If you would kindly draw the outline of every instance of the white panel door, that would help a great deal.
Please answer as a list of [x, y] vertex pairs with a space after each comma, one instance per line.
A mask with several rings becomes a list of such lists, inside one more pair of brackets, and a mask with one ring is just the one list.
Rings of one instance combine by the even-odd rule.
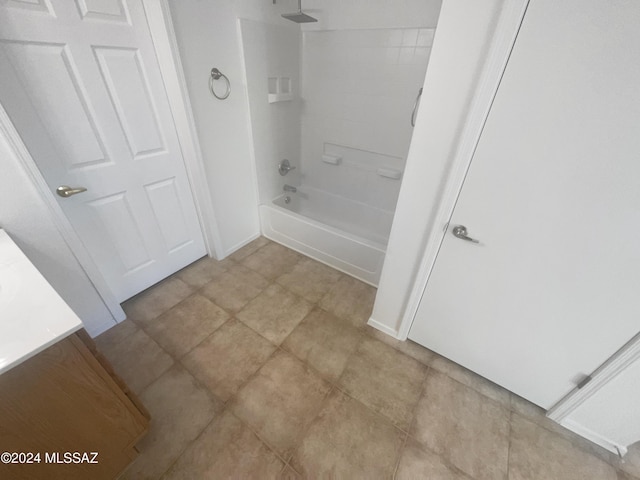
[[65, 198], [56, 197], [119, 301], [125, 300], [205, 254], [204, 244], [174, 125], [141, 0], [8, 0], [0, 3], [0, 99], [53, 192], [59, 186], [85, 187], [88, 191]]
[[[607, 2], [600, 0], [532, 0], [514, 47], [409, 335], [416, 341], [545, 408], [549, 408], [640, 331], [640, 27], [640, 1]], [[469, 236], [479, 239], [478, 245], [451, 235], [455, 225], [466, 225]]]

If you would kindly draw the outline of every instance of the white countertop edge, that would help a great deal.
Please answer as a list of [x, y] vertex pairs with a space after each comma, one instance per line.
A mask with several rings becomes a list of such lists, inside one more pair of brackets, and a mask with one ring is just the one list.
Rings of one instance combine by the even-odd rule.
[[0, 228], [0, 375], [84, 327], [82, 321], [71, 309], [6, 232]]
[[83, 328], [83, 324], [79, 324], [61, 333], [55, 337], [50, 338], [47, 342], [42, 344], [33, 350], [30, 351], [12, 362], [0, 367], [0, 375], [14, 368], [60, 341]]

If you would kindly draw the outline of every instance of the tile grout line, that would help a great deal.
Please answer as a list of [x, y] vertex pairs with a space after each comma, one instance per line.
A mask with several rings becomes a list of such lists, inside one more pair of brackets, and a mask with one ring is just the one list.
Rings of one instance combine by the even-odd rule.
[[[363, 330], [361, 330], [361, 340], [360, 342], [346, 360], [345, 365], [341, 374], [335, 382], [336, 388], [349, 397], [357, 401], [369, 410], [379, 416], [385, 419], [401, 432], [409, 435], [410, 429], [412, 424], [411, 419], [406, 429], [400, 426], [393, 420], [380, 412], [378, 412], [355, 397], [342, 386], [340, 382], [344, 374], [351, 359], [355, 356], [364, 340], [368, 338], [379, 342], [381, 341], [370, 336]], [[415, 361], [425, 368], [424, 376], [422, 380], [423, 386], [431, 367], [420, 362], [388, 345], [381, 342], [382, 343], [396, 352], [401, 354]], [[415, 411], [422, 395], [422, 389], [416, 404], [412, 407], [412, 411]]]
[[411, 439], [417, 443], [420, 447], [420, 448], [429, 452], [435, 456], [450, 470], [457, 473], [470, 480], [473, 480], [471, 476], [451, 461], [445, 456], [419, 440], [411, 432], [417, 421], [417, 414], [418, 406], [423, 397], [425, 397], [427, 392], [427, 386], [428, 378], [435, 372], [445, 375], [444, 373], [431, 366], [427, 366], [427, 370], [423, 382], [423, 387], [420, 398], [416, 404], [411, 424], [407, 433], [407, 442]]
[[[279, 351], [289, 354], [283, 350], [278, 345], [274, 351], [256, 371], [249, 377], [225, 403], [223, 411], [226, 410], [240, 421], [270, 450], [284, 463], [283, 470], [289, 465], [289, 462], [293, 455], [293, 452], [288, 460], [283, 456], [279, 454], [277, 450], [264, 438], [247, 422], [235, 414], [232, 409], [232, 402], [236, 399], [237, 395], [252, 379], [256, 377], [269, 360]], [[330, 388], [323, 398], [322, 402], [325, 402], [333, 388], [330, 384]], [[319, 409], [318, 414], [321, 412], [324, 406]], [[317, 418], [317, 414], [310, 424]], [[291, 467], [297, 474], [299, 472]]]
[[[294, 442], [295, 447], [292, 451], [287, 461], [287, 465], [289, 465], [295, 455], [298, 451], [307, 435], [310, 431], [313, 426], [315, 425], [321, 414], [327, 405], [330, 397], [335, 388], [332, 384], [324, 396], [316, 413], [309, 423], [304, 431], [300, 433], [297, 438], [295, 444]], [[295, 468], [290, 467], [295, 471], [300, 474]]]
[[426, 395], [428, 378], [431, 376], [432, 367], [427, 365], [424, 377], [422, 382], [422, 386], [420, 394], [418, 400], [413, 408], [410, 424], [407, 430], [407, 435], [413, 439], [417, 441], [411, 433], [414, 429], [417, 422], [417, 417], [418, 409], [420, 402]]
[[397, 457], [395, 464], [394, 470], [392, 475], [392, 479], [395, 480], [397, 475], [397, 474], [404, 451], [409, 437], [407, 433], [405, 433], [404, 436], [402, 444], [398, 452]]
[[184, 449], [182, 449], [171, 464], [161, 473], [159, 478], [164, 478], [165, 476], [181, 458], [186, 452], [203, 434], [209, 427], [213, 423], [218, 420], [225, 410], [223, 405], [223, 408], [219, 414], [215, 414], [212, 418], [204, 427], [198, 434], [194, 439], [187, 443]]
[[509, 421], [509, 431], [508, 435], [509, 441], [508, 443], [507, 462], [506, 479], [509, 480], [511, 469], [511, 453], [513, 437], [513, 428], [512, 423], [514, 412], [510, 410]]
[[[215, 396], [206, 385], [202, 385], [200, 381], [185, 367], [185, 369], [208, 393], [222, 403], [222, 408], [219, 414], [215, 415], [207, 425], [193, 441], [189, 443], [189, 447], [200, 437], [209, 425], [222, 416], [226, 412], [232, 415], [246, 427], [250, 431], [279, 459], [283, 462], [284, 466], [288, 464], [285, 460], [269, 442], [260, 435], [245, 421], [234, 413], [232, 407], [233, 401], [236, 397], [238, 392], [257, 375], [262, 368], [274, 355], [278, 351], [277, 347], [269, 356], [261, 366], [243, 382], [239, 388], [225, 401]], [[186, 449], [185, 448], [171, 466], [185, 453]], [[167, 469], [163, 474], [163, 475], [167, 473], [169, 469]]]

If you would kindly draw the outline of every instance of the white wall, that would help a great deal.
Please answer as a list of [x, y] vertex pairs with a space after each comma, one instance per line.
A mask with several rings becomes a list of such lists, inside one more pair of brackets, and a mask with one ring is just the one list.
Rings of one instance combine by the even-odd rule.
[[[378, 175], [378, 168], [392, 169], [402, 175], [412, 134], [410, 118], [416, 96], [424, 81], [433, 37], [434, 29], [403, 28], [381, 28], [377, 29], [314, 31], [304, 32], [303, 59], [303, 79], [302, 150], [300, 159], [305, 184], [393, 213], [402, 179], [392, 179]], [[322, 163], [323, 152], [342, 157], [341, 165]], [[433, 23], [432, 19], [421, 19], [426, 24]]]
[[[442, 0], [304, 0], [302, 4], [304, 12], [318, 19], [318, 22], [304, 25], [302, 30], [360, 29], [379, 28], [434, 28], [436, 25]], [[279, 4], [281, 0], [277, 0]]]
[[[213, 205], [225, 256], [259, 234], [255, 178], [252, 156], [245, 87], [242, 83], [243, 75], [242, 59], [237, 29], [235, 4], [231, 1], [171, 0], [169, 3], [203, 157]], [[232, 91], [228, 99], [221, 101], [214, 98], [208, 90], [209, 73], [212, 67], [217, 67], [230, 79]]]
[[90, 335], [94, 336], [115, 325], [115, 321], [99, 295], [53, 223], [48, 206], [43, 202], [19, 160], [14, 156], [3, 135], [0, 134], [0, 228], [5, 230], [58, 293], [81, 319]]
[[389, 333], [397, 333], [425, 246], [425, 239], [431, 228], [443, 228], [433, 223], [443, 186], [483, 63], [503, 0], [444, 0], [424, 85], [424, 92], [408, 157], [385, 261], [372, 316], [372, 324]]
[[[299, 167], [284, 176], [279, 175], [277, 166], [282, 159], [289, 159], [292, 165], [298, 165], [300, 146], [300, 30], [292, 22], [288, 25], [278, 25], [247, 20], [241, 20], [242, 39], [245, 63], [255, 161], [257, 169], [260, 203], [265, 204], [281, 194], [284, 183], [295, 185], [299, 183]], [[276, 79], [288, 78], [291, 83], [291, 91], [293, 96], [291, 100], [269, 103], [268, 98], [268, 78]]]

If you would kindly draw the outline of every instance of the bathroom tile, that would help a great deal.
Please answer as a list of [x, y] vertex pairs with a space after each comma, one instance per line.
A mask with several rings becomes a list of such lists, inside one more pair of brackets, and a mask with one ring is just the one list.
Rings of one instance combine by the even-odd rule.
[[383, 479], [392, 477], [398, 456], [406, 435], [393, 426], [389, 421], [373, 412], [357, 401], [338, 390], [333, 390], [329, 396], [328, 401], [301, 441], [290, 462], [291, 466], [300, 473], [302, 478], [371, 479]]
[[[623, 465], [630, 465], [630, 459], [628, 454], [625, 458], [625, 463], [622, 463], [617, 455], [590, 441], [583, 437], [577, 435], [567, 429], [563, 429], [566, 431], [561, 436], [565, 437], [571, 442], [573, 446], [581, 450], [587, 454], [599, 459], [607, 463], [613, 467], [623, 469]], [[640, 472], [637, 468], [638, 466], [636, 463], [636, 473], [640, 473]]]
[[267, 280], [255, 272], [241, 265], [236, 265], [229, 268], [229, 270], [216, 276], [214, 279], [203, 287], [200, 293], [210, 299], [219, 306], [231, 312], [236, 312], [243, 308], [247, 303], [258, 295], [269, 283]]
[[617, 474], [618, 475], [617, 480], [638, 480], [638, 477], [633, 476], [623, 471], [618, 471]]
[[414, 46], [417, 44], [417, 40], [419, 35], [419, 29], [403, 29], [402, 44], [404, 46]]
[[430, 366], [434, 369], [439, 371], [499, 403], [506, 408], [510, 408], [511, 396], [510, 392], [485, 378], [465, 368], [446, 358], [434, 353]]
[[237, 320], [231, 319], [180, 360], [186, 368], [218, 397], [225, 402], [236, 393], [239, 387], [265, 363], [275, 350], [275, 346]]
[[119, 348], [120, 344], [139, 331], [139, 327], [132, 320], [126, 319], [107, 330], [94, 339], [100, 351], [108, 357], [112, 356], [112, 352]]
[[301, 362], [287, 352], [277, 351], [251, 380], [239, 391], [230, 408], [235, 415], [249, 424], [267, 444], [286, 460], [294, 450], [302, 435], [319, 411], [330, 388], [329, 384], [320, 378]]
[[361, 332], [350, 324], [321, 309], [316, 308], [303, 320], [283, 342], [282, 347], [313, 367], [330, 381], [336, 381], [342, 373], [348, 359], [353, 353], [362, 338]]
[[[294, 470], [291, 466], [287, 465], [278, 478], [281, 480], [302, 480], [303, 478], [299, 473]], [[622, 479], [625, 480], [627, 479]]]
[[550, 431], [565, 438], [570, 440], [575, 434], [556, 422], [547, 417], [545, 410], [511, 392], [510, 407], [512, 411]]
[[385, 62], [388, 65], [393, 65], [397, 64], [399, 58], [400, 48], [396, 47], [387, 47], [385, 50], [385, 56], [384, 54]]
[[388, 418], [401, 429], [405, 430], [409, 428], [413, 412], [420, 396], [426, 372], [426, 367], [415, 360], [376, 340], [365, 337], [358, 347], [353, 356], [349, 359], [346, 367], [338, 383], [347, 393]]
[[452, 466], [448, 465], [443, 458], [427, 450], [412, 438], [408, 438], [405, 446], [402, 452], [396, 473], [394, 478], [398, 480], [413, 480], [418, 479], [441, 480], [472, 480], [472, 479]]
[[149, 335], [170, 354], [177, 358], [184, 355], [230, 318], [229, 314], [202, 295], [194, 294], [172, 308], [167, 312], [154, 319], [140, 322]]
[[377, 289], [349, 276], [343, 275], [335, 284], [331, 289], [322, 299], [319, 303], [320, 307], [350, 322], [355, 326], [362, 327], [366, 324], [371, 314]]
[[340, 278], [342, 274], [336, 270], [312, 259], [306, 258], [302, 258], [290, 272], [284, 274], [277, 278], [277, 283], [313, 303], [318, 302]]
[[219, 479], [228, 478], [242, 479], [244, 478], [277, 479], [285, 464], [241, 421], [231, 413], [227, 411], [209, 425], [198, 439], [189, 446], [163, 478], [167, 480], [186, 480], [215, 478]]
[[511, 443], [509, 467], [509, 480], [551, 479], [574, 480], [617, 480], [618, 476], [614, 468], [597, 458], [587, 454], [574, 446], [567, 440], [522, 417], [517, 414], [513, 414], [511, 422]]
[[389, 36], [388, 45], [397, 46], [401, 46], [403, 42], [403, 35], [404, 31], [405, 30], [397, 28], [399, 29], [391, 29], [389, 32]]
[[157, 343], [135, 324], [131, 320], [126, 320], [96, 338], [96, 343], [99, 351], [109, 360], [115, 371], [125, 382], [132, 391], [138, 393], [155, 380], [174, 364], [173, 360]]
[[203, 258], [195, 262], [176, 273], [176, 276], [193, 287], [200, 288], [213, 279], [216, 275], [225, 271], [235, 263], [227, 259], [219, 261], [209, 257], [203, 257]]
[[432, 28], [426, 28], [424, 29], [420, 29], [418, 34], [417, 41], [417, 46], [426, 47], [430, 47], [433, 43], [434, 35], [436, 30]]
[[122, 479], [155, 479], [168, 469], [181, 453], [204, 429], [222, 409], [222, 403], [213, 397], [183, 368], [176, 365], [168, 371], [152, 384], [140, 395], [140, 399], [150, 413], [152, 418], [149, 432], [137, 445], [140, 455], [124, 474]]
[[424, 393], [418, 404], [413, 425], [410, 434], [421, 443], [476, 480], [506, 480], [509, 449], [509, 411], [487, 397], [437, 371], [431, 370], [427, 377]]
[[402, 46], [399, 50], [398, 64], [400, 65], [413, 63], [415, 50], [415, 47], [406, 47]]
[[186, 298], [193, 293], [195, 289], [180, 279], [172, 276], [167, 278], [159, 283], [123, 303], [122, 306], [128, 318], [137, 321], [143, 321], [155, 318]]
[[369, 336], [374, 338], [413, 358], [423, 364], [428, 365], [435, 354], [431, 350], [427, 349], [416, 343], [410, 340], [402, 341], [398, 340], [391, 336], [379, 330], [369, 326], [365, 326], [365, 331]]
[[628, 453], [624, 457], [624, 462], [616, 461], [616, 465], [624, 472], [629, 476], [634, 479], [640, 479], [640, 440], [634, 444], [628, 447]]
[[228, 257], [231, 261], [239, 262], [255, 252], [260, 248], [273, 242], [269, 241], [271, 240], [261, 236], [242, 247]]
[[[573, 446], [581, 450], [585, 453], [593, 456], [609, 464], [615, 468], [623, 468], [623, 465], [631, 465], [630, 460], [622, 465], [617, 455], [574, 433], [546, 416], [545, 410], [511, 392], [511, 410], [528, 420], [567, 440], [573, 444]], [[640, 461], [636, 472], [640, 473]], [[626, 460], [631, 459], [627, 455]]]
[[273, 284], [266, 289], [237, 314], [237, 318], [251, 328], [272, 342], [279, 345], [309, 312], [312, 308], [312, 304], [298, 296], [291, 293], [279, 285]]
[[279, 244], [271, 242], [254, 253], [242, 260], [243, 265], [256, 271], [269, 280], [273, 280], [285, 273], [291, 271], [298, 261], [302, 258], [300, 254]]

